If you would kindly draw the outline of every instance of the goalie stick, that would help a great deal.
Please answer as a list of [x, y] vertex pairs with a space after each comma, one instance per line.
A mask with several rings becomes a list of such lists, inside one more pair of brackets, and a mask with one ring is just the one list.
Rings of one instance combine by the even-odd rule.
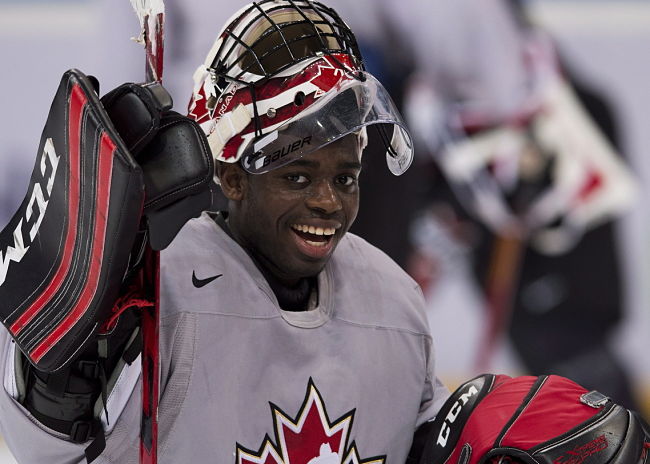
[[[142, 409], [140, 439], [140, 464], [157, 464], [157, 458], [159, 379], [160, 381], [159, 364], [159, 252], [153, 250], [147, 245], [144, 264], [141, 274], [141, 280], [148, 295], [155, 303], [152, 307], [143, 308], [142, 317], [143, 348], [142, 355]], [[164, 30], [164, 0], [130, 0], [133, 7], [139, 19], [141, 27], [141, 34], [137, 41], [144, 45], [146, 57], [145, 74], [146, 82], [162, 82], [164, 46], [163, 36]]]
[[164, 43], [164, 21], [165, 9], [163, 0], [130, 0], [133, 7], [138, 17], [141, 27], [141, 31], [140, 36], [135, 40], [144, 46], [146, 55], [145, 74], [146, 82], [162, 82], [163, 69]]
[[498, 344], [506, 331], [511, 318], [525, 250], [525, 245], [521, 238], [500, 234], [495, 236], [489, 260], [489, 265], [484, 286], [487, 324], [477, 354], [475, 368], [477, 372], [484, 372], [489, 371], [491, 362]]

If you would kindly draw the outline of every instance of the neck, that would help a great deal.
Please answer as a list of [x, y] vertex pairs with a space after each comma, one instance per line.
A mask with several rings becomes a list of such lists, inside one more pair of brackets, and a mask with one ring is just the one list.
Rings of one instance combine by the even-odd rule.
[[299, 278], [288, 278], [280, 276], [270, 270], [265, 262], [266, 260], [256, 252], [253, 248], [248, 246], [234, 234], [228, 223], [228, 213], [221, 213], [213, 217], [218, 225], [247, 252], [268, 283], [275, 295], [281, 308], [288, 311], [303, 311], [308, 309], [310, 297], [313, 289], [316, 288], [317, 282], [316, 277]]

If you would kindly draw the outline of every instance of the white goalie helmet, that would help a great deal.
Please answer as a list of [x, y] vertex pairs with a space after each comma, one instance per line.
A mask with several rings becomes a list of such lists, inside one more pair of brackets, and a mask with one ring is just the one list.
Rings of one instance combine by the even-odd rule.
[[207, 135], [215, 159], [224, 162], [240, 162], [245, 170], [254, 174], [263, 173], [287, 164], [348, 134], [357, 133], [365, 147], [368, 127], [376, 128], [386, 147], [386, 159], [392, 174], [400, 175], [410, 166], [413, 156], [411, 137], [402, 118], [384, 87], [365, 69], [353, 33], [334, 10], [318, 2], [307, 0], [263, 0], [248, 5], [235, 14], [217, 38], [205, 61], [196, 71], [194, 91], [189, 107], [189, 115], [199, 123]]

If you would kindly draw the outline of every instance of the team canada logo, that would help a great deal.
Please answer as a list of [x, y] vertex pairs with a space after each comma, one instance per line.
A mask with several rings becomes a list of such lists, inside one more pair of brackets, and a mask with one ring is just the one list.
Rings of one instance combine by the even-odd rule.
[[274, 422], [274, 439], [266, 436], [262, 445], [257, 452], [245, 448], [237, 443], [236, 464], [385, 464], [386, 456], [381, 456], [365, 459], [360, 458], [354, 441], [349, 442], [355, 410], [350, 411], [335, 421], [330, 421], [323, 399], [312, 379], [310, 379], [304, 401], [295, 418], [290, 417], [274, 404], [270, 403]]

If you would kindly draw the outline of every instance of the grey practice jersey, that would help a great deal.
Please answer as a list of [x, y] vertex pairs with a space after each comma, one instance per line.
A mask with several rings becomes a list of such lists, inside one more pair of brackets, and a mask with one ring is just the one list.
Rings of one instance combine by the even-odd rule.
[[[350, 233], [340, 243], [328, 265], [318, 278], [319, 296], [317, 308], [304, 312], [281, 311], [272, 290], [246, 253], [207, 214], [188, 223], [171, 246], [161, 254], [161, 382], [159, 463], [315, 464], [404, 463], [416, 427], [434, 416], [448, 393], [434, 376], [432, 342], [427, 326], [423, 298], [417, 285], [388, 256]], [[12, 353], [14, 345], [2, 330], [4, 391], [0, 397], [1, 431], [21, 463], [83, 463], [83, 445], [72, 444], [43, 429], [13, 398], [17, 396]], [[110, 395], [107, 448], [97, 462], [136, 463], [139, 443], [140, 391], [137, 363], [121, 372]]]

